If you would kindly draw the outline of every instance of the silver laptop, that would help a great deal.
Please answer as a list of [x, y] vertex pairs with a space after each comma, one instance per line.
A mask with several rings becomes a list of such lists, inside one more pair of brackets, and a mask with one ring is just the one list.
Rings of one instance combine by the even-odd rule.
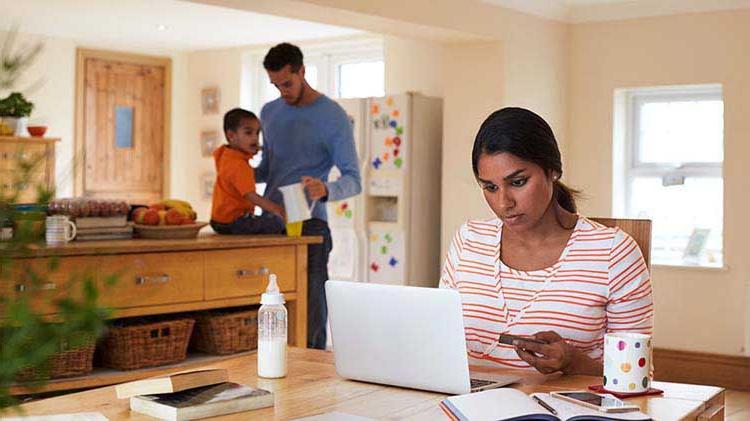
[[326, 292], [336, 371], [343, 378], [453, 394], [463, 394], [508, 385], [521, 379], [517, 376], [472, 373], [470, 378], [460, 295], [456, 290], [411, 287], [339, 281], [327, 281]]

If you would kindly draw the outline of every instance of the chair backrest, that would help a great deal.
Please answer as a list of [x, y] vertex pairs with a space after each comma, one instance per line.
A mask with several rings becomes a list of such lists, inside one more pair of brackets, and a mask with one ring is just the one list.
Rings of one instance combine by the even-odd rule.
[[589, 219], [609, 227], [617, 227], [632, 237], [636, 242], [640, 248], [647, 266], [650, 270], [651, 241], [652, 231], [652, 221], [645, 219], [625, 219], [605, 218], [593, 217]]

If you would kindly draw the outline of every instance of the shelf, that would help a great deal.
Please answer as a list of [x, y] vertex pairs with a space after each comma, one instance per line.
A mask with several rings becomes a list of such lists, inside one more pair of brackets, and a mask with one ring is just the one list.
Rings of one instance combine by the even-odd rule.
[[187, 359], [179, 363], [169, 365], [125, 371], [96, 367], [89, 375], [77, 377], [63, 378], [49, 380], [45, 385], [39, 388], [30, 389], [24, 386], [18, 385], [11, 386], [11, 395], [18, 395], [44, 393], [68, 390], [93, 388], [137, 380], [150, 377], [159, 376], [203, 366], [212, 363], [245, 356], [257, 352], [254, 350], [245, 352], [222, 356], [212, 355], [201, 353], [190, 353]]
[[0, 142], [19, 143], [41, 143], [48, 144], [58, 142], [62, 139], [58, 138], [33, 137], [2, 136], [0, 136]]

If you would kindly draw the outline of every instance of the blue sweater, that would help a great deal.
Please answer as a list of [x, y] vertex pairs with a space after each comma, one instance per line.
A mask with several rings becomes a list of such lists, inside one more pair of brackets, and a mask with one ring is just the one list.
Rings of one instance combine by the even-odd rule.
[[[284, 204], [278, 187], [301, 182], [301, 177], [308, 176], [320, 179], [326, 183], [328, 194], [327, 200], [338, 201], [361, 193], [361, 179], [351, 123], [345, 111], [334, 101], [322, 94], [311, 104], [301, 107], [290, 106], [280, 98], [265, 104], [260, 115], [264, 142], [261, 163], [255, 171], [256, 181], [268, 183], [263, 196], [276, 203]], [[319, 204], [313, 210], [312, 217], [327, 220], [326, 206]], [[334, 182], [328, 182], [328, 176], [334, 164], [343, 175]]]

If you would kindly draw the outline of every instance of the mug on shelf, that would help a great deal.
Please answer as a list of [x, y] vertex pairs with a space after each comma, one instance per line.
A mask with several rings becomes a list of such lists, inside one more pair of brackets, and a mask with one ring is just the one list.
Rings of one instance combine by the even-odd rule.
[[77, 232], [76, 225], [71, 221], [69, 219], [67, 215], [54, 215], [46, 217], [45, 223], [46, 227], [46, 234], [45, 239], [48, 244], [64, 244], [74, 239]]

